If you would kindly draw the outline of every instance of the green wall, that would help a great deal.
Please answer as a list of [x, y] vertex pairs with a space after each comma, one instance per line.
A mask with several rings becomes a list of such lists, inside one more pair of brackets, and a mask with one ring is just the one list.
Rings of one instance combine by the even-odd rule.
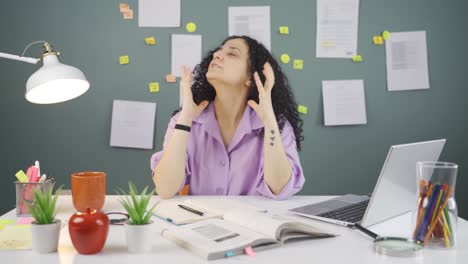
[[[304, 147], [300, 154], [307, 181], [301, 193], [309, 195], [342, 194], [349, 192], [366, 193], [372, 190], [390, 145], [441, 138], [448, 139], [441, 159], [460, 164], [457, 185], [457, 199], [461, 216], [468, 218], [468, 193], [462, 191], [468, 188], [467, 172], [468, 164], [466, 131], [467, 127], [466, 109], [463, 104], [467, 97], [468, 75], [464, 64], [468, 61], [466, 46], [468, 41], [466, 33], [468, 2], [461, 0], [447, 1], [425, 0], [361, 0], [360, 6], [358, 50], [365, 62], [356, 64], [346, 59], [315, 59], [316, 2], [309, 0], [281, 1], [240, 0], [234, 1], [204, 0], [182, 0], [182, 25], [194, 20], [198, 27], [196, 33], [203, 35], [203, 53], [217, 46], [227, 35], [227, 5], [271, 5], [272, 51], [277, 58], [285, 51], [292, 57], [305, 59], [304, 71], [293, 71], [291, 65], [284, 67], [299, 103], [308, 106], [309, 115], [304, 116]], [[12, 209], [15, 203], [14, 174], [20, 169], [24, 169], [36, 159], [41, 161], [43, 172], [53, 175], [57, 182], [69, 189], [71, 172], [97, 169], [108, 173], [107, 192], [114, 195], [116, 187], [126, 187], [127, 181], [132, 179], [139, 187], [151, 184], [149, 164], [150, 155], [161, 148], [163, 138], [171, 113], [178, 105], [178, 84], [166, 84], [163, 77], [170, 72], [170, 37], [172, 33], [185, 33], [184, 28], [138, 28], [138, 2], [134, 0], [127, 1], [134, 10], [135, 20], [123, 20], [118, 7], [119, 1], [73, 0], [15, 0], [2, 3], [3, 14], [0, 18], [1, 52], [20, 54], [28, 43], [37, 40], [48, 40], [63, 54], [60, 61], [81, 68], [91, 83], [91, 89], [83, 96], [70, 102], [48, 106], [30, 104], [24, 98], [26, 79], [39, 67], [0, 58], [1, 94], [0, 114], [1, 128], [0, 196], [0, 214]], [[387, 92], [384, 47], [371, 45], [372, 36], [384, 30], [395, 31], [426, 30], [431, 89], [419, 91]], [[154, 150], [147, 150], [109, 147], [112, 103], [114, 99], [158, 102]], [[321, 94], [321, 80], [364, 79], [368, 124], [362, 126], [324, 127]], [[149, 94], [147, 84], [152, 81], [161, 82], [161, 92]], [[275, 32], [280, 25], [290, 26], [290, 35], [285, 37]], [[145, 46], [143, 39], [148, 36], [156, 36], [157, 46]], [[131, 62], [126, 66], [120, 66], [117, 59], [121, 55], [129, 55]], [[28, 51], [27, 56], [37, 56], [41, 50], [39, 44]]]

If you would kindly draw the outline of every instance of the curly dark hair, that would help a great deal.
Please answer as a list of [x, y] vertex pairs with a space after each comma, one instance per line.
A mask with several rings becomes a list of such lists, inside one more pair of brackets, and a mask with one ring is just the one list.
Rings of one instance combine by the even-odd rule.
[[[303, 140], [302, 131], [303, 122], [298, 113], [297, 104], [295, 100], [293, 92], [289, 86], [287, 77], [282, 71], [280, 66], [268, 50], [263, 45], [253, 38], [246, 36], [230, 36], [222, 42], [223, 46], [228, 41], [232, 39], [243, 39], [249, 47], [249, 73], [253, 80], [253, 72], [257, 72], [263, 84], [265, 81], [265, 77], [262, 71], [265, 63], [269, 62], [274, 72], [275, 78], [275, 83], [271, 94], [274, 113], [281, 132], [287, 119], [293, 128], [296, 139], [297, 150], [301, 150], [301, 141]], [[197, 104], [205, 100], [212, 102], [216, 96], [216, 92], [212, 85], [210, 85], [206, 77], [209, 65], [213, 58], [213, 55], [220, 47], [210, 51], [206, 57], [194, 69], [194, 82], [192, 86], [193, 100]], [[258, 92], [255, 81], [252, 81], [250, 86], [247, 100], [253, 100], [259, 104]]]

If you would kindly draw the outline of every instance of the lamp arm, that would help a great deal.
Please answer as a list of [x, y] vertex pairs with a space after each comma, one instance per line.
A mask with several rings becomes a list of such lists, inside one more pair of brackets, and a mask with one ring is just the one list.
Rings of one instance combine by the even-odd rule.
[[0, 52], [0, 57], [9, 59], [21, 61], [26, 62], [33, 64], [38, 64], [36, 63], [40, 61], [40, 59], [32, 58], [28, 57], [24, 57], [16, 55], [5, 53]]

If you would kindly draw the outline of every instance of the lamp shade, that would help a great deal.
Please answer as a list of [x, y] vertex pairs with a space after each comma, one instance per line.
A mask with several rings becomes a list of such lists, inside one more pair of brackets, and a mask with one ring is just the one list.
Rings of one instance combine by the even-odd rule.
[[56, 55], [54, 53], [43, 57], [43, 66], [28, 78], [26, 86], [26, 92], [25, 96], [28, 101], [39, 104], [52, 104], [67, 101], [77, 97], [83, 94], [88, 90], [90, 85], [81, 71], [74, 67], [60, 63]]

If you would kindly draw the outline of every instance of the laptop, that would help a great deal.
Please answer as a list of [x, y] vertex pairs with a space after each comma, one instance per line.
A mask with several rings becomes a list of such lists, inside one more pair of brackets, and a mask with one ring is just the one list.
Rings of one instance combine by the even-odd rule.
[[445, 139], [420, 142], [391, 146], [388, 153], [372, 195], [368, 196], [349, 194], [325, 201], [295, 208], [288, 210], [294, 213], [303, 216], [336, 224], [347, 226], [351, 226], [357, 223], [367, 227], [412, 210], [416, 201], [417, 186], [416, 171], [416, 162], [421, 161], [437, 161], [446, 141]]

